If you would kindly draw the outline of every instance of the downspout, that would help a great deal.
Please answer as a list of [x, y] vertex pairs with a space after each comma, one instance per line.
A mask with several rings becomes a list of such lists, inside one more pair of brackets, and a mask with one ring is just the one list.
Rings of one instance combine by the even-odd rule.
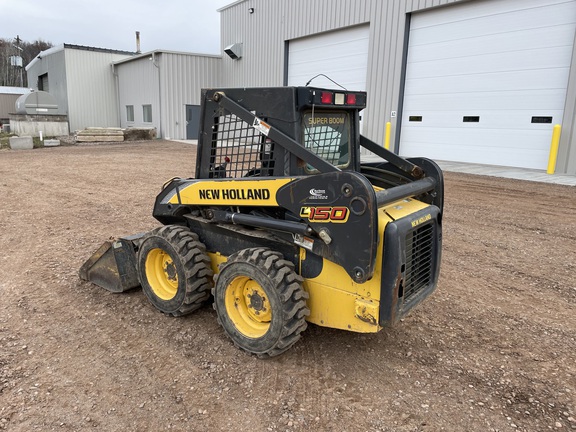
[[115, 83], [116, 96], [117, 102], [118, 127], [122, 128], [121, 119], [121, 109], [120, 102], [119, 81], [119, 77], [117, 71], [115, 67], [115, 64], [112, 63], [111, 65]]
[[158, 109], [159, 115], [159, 121], [158, 125], [159, 125], [158, 137], [160, 138], [164, 138], [163, 136], [162, 121], [162, 115], [161, 82], [161, 72], [159, 64], [157, 64], [156, 59], [156, 52], [152, 52], [152, 61], [153, 65], [157, 68], [158, 72], [158, 97], [159, 105]]

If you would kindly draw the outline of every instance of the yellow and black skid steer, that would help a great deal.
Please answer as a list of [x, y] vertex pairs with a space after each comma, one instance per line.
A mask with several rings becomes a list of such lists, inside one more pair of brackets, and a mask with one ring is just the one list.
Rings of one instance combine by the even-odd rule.
[[[359, 134], [360, 112], [366, 105], [366, 92], [340, 91], [310, 87], [281, 87], [277, 88], [203, 89], [195, 177], [170, 179], [155, 200], [153, 215], [162, 225], [150, 232], [113, 239], [103, 244], [81, 268], [80, 277], [116, 293], [140, 286], [151, 303], [164, 313], [176, 316], [189, 314], [211, 300], [222, 328], [237, 346], [261, 357], [275, 356], [289, 349], [300, 337], [308, 323], [357, 332], [375, 332], [398, 321], [435, 290], [438, 279], [442, 244], [443, 176], [439, 166], [425, 158], [402, 158]], [[359, 154], [362, 147], [379, 157], [375, 161], [363, 163]]]

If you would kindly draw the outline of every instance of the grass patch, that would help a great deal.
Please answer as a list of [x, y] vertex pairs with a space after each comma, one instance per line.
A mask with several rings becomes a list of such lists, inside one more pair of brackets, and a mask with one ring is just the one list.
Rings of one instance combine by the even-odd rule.
[[[44, 146], [43, 142], [42, 141], [41, 142], [39, 137], [33, 137], [33, 147], [36, 148], [43, 148]], [[47, 137], [43, 139], [53, 139]]]
[[[5, 149], [10, 149], [9, 141], [10, 137], [17, 136], [16, 134], [10, 133], [0, 132], [0, 150]], [[43, 137], [43, 141], [47, 140], [58, 139], [60, 140], [60, 145], [66, 146], [67, 145], [76, 145], [73, 139], [66, 139], [69, 137]], [[32, 137], [33, 143], [33, 148], [44, 148], [44, 143], [39, 137]]]
[[3, 149], [10, 148], [9, 143], [9, 138], [12, 136], [14, 136], [14, 134], [7, 133], [3, 132], [0, 132], [0, 149]]

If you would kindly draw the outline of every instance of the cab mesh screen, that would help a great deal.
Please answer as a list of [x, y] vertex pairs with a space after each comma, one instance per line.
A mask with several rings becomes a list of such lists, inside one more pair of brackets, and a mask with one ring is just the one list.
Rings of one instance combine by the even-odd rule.
[[251, 176], [268, 176], [272, 175], [274, 164], [273, 158], [274, 144], [249, 124], [231, 113], [214, 117], [210, 159], [209, 178], [235, 178]]

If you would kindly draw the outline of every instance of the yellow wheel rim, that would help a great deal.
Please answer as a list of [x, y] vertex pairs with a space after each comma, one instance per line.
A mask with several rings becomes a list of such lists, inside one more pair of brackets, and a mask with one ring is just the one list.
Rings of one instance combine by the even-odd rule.
[[161, 249], [155, 248], [148, 253], [145, 263], [146, 276], [149, 284], [152, 290], [156, 296], [165, 301], [173, 299], [176, 296], [178, 288], [178, 278], [176, 266], [168, 253]]
[[226, 289], [225, 296], [225, 305], [227, 314], [235, 326], [245, 337], [252, 338], [258, 338], [264, 336], [270, 327], [272, 316], [271, 306], [269, 301], [268, 296], [261, 286], [254, 280], [247, 277], [237, 277], [231, 281]]

